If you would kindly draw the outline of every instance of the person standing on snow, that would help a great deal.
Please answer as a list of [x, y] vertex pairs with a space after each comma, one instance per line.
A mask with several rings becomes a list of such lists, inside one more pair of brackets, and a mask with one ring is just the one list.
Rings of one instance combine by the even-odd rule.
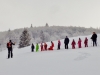
[[88, 47], [88, 41], [87, 36], [84, 41], [85, 47]]
[[10, 57], [13, 58], [13, 50], [12, 45], [14, 45], [16, 44], [11, 42], [13, 41], [9, 40], [8, 44], [7, 42], [8, 54], [8, 60]]
[[66, 35], [65, 41], [64, 39], [65, 49], [68, 49], [69, 39]]
[[47, 50], [47, 45], [48, 44], [44, 43], [44, 50]]
[[56, 49], [60, 50], [61, 43], [59, 39], [58, 41], [58, 48]]
[[36, 47], [36, 52], [40, 51], [39, 50], [39, 44], [37, 42]]
[[43, 43], [41, 43], [41, 51], [43, 51]]
[[93, 42], [93, 47], [94, 45], [97, 46], [97, 35], [94, 31], [93, 34], [91, 38]]
[[72, 49], [76, 49], [75, 48], [76, 43], [74, 39], [73, 40], [71, 44], [72, 45]]
[[32, 43], [31, 47], [31, 51], [34, 52], [34, 48], [35, 48], [34, 44]]
[[81, 42], [82, 42], [80, 38], [79, 37], [78, 46], [79, 48], [83, 47], [81, 46]]

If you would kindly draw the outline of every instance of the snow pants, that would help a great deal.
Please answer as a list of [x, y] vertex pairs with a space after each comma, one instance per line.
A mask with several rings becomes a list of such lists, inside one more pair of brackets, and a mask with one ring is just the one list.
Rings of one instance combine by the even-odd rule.
[[68, 44], [65, 44], [65, 49], [68, 49]]
[[47, 50], [47, 47], [44, 47], [44, 50]]
[[89, 44], [85, 43], [85, 47], [88, 47], [88, 45]]
[[93, 46], [97, 46], [97, 40], [93, 40]]
[[58, 45], [58, 50], [60, 50], [60, 45]]
[[13, 58], [13, 52], [12, 48], [8, 48], [8, 58], [11, 58], [9, 57]]
[[34, 51], [33, 47], [31, 51], [34, 52]]
[[43, 47], [41, 47], [41, 51], [43, 51]]
[[72, 49], [75, 49], [75, 45], [72, 45]]
[[82, 48], [81, 45], [78, 45], [79, 48]]

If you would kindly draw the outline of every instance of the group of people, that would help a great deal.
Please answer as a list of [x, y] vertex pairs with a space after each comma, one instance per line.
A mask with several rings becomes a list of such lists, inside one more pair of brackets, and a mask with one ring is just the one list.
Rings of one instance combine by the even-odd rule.
[[[48, 45], [45, 43], [43, 44], [42, 42], [40, 46], [41, 47], [41, 51], [52, 50], [53, 50], [54, 46], [54, 44], [51, 40], [51, 45], [48, 49]], [[35, 47], [33, 43], [32, 43], [31, 47], [31, 51], [34, 52]], [[36, 52], [40, 51], [39, 50], [39, 44], [37, 42], [36, 47]]]
[[[66, 35], [65, 41], [64, 39], [65, 49], [68, 49], [69, 39]], [[76, 43], [74, 39], [73, 38], [71, 45], [72, 45], [72, 49], [76, 49], [75, 48]], [[86, 47], [88, 47], [88, 41], [87, 36], [84, 41], [85, 48]], [[81, 38], [79, 38], [78, 43], [78, 48], [79, 48], [83, 47], [81, 45], [82, 40], [81, 42]]]
[[[41, 47], [41, 51], [53, 50], [54, 46], [54, 44], [51, 40], [51, 45], [48, 49], [47, 47], [49, 46], [45, 43], [44, 42], [44, 46], [42, 42], [40, 46]], [[93, 42], [93, 46], [97, 46], [97, 35], [94, 31], [92, 36], [91, 39]], [[68, 47], [69, 43], [69, 38], [66, 36], [65, 40], [64, 38], [65, 49], [66, 49], [70, 48]], [[77, 45], [78, 43], [78, 48], [82, 48], [82, 42], [81, 38], [79, 38], [78, 42]], [[88, 47], [88, 39], [89, 38], [85, 37], [84, 44], [85, 47]], [[74, 39], [73, 38], [71, 45], [72, 45], [72, 49], [75, 49], [76, 43]], [[57, 49], [60, 50], [61, 44], [60, 40], [58, 40], [58, 44]], [[36, 47], [36, 52], [40, 51], [39, 50], [39, 44], [37, 42]], [[33, 43], [31, 47], [32, 51], [33, 53], [35, 48], [34, 44]]]
[[[78, 43], [78, 48], [82, 48], [82, 46], [81, 41], [82, 43], [81, 38], [79, 38]], [[87, 47], [88, 47], [88, 41], [87, 36], [84, 41], [84, 46]], [[72, 45], [72, 49], [76, 49], [75, 48], [76, 43], [74, 39], [73, 40], [71, 44]]]
[[[10, 57], [13, 58], [13, 50], [12, 45], [15, 45], [15, 43], [13, 43], [10, 39], [8, 43], [7, 42], [8, 54], [8, 60]], [[41, 51], [53, 50], [54, 48], [54, 44], [51, 40], [51, 45], [48, 49], [48, 45], [45, 43], [41, 43], [40, 48], [41, 46]], [[91, 39], [93, 42], [93, 46], [97, 46], [97, 35], [94, 31], [93, 34], [91, 38]], [[68, 47], [69, 43], [69, 38], [66, 36], [65, 40], [64, 38], [65, 49], [66, 49], [70, 48]], [[75, 48], [76, 43], [74, 39], [73, 38], [71, 45], [72, 45], [72, 49], [76, 49]], [[88, 47], [88, 38], [86, 37], [84, 41], [84, 46], [87, 47]], [[78, 43], [78, 48], [82, 48], [81, 43], [81, 41], [82, 43], [81, 38], [79, 38]], [[61, 44], [60, 40], [58, 40], [58, 44], [57, 49], [60, 50]], [[31, 51], [34, 52], [35, 47], [33, 43], [31, 46]], [[40, 51], [39, 50], [39, 45], [37, 42], [36, 47], [36, 52]]]
[[[93, 34], [91, 38], [91, 39], [93, 42], [93, 46], [97, 46], [97, 35], [94, 31]], [[69, 39], [66, 35], [65, 41], [64, 39], [65, 49], [68, 49]], [[86, 37], [84, 41], [84, 46], [87, 47], [88, 47], [88, 38]], [[82, 43], [81, 38], [79, 38], [78, 43], [78, 48], [82, 48], [82, 46], [81, 41]], [[72, 49], [76, 49], [75, 48], [76, 43], [74, 39], [73, 40], [71, 44], [72, 45]]]

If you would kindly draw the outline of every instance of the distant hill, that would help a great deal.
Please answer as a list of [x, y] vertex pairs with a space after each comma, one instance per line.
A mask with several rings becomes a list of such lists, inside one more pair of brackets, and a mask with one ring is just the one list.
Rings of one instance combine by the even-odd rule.
[[[32, 39], [30, 43], [40, 43], [41, 41], [41, 35], [42, 37], [41, 32], [43, 32], [44, 40], [45, 42], [52, 41], [60, 39], [64, 39], [65, 37], [66, 36], [71, 37], [75, 36], [73, 37], [78, 36], [89, 35], [93, 34], [91, 33], [95, 31], [96, 33], [100, 33], [100, 29], [88, 28], [80, 27], [76, 27], [68, 26], [70, 27], [62, 26], [48, 26], [36, 27], [32, 27], [32, 26], [29, 28], [26, 29], [28, 30], [30, 34]], [[12, 40], [16, 43], [17, 46], [19, 42], [19, 38], [24, 28], [20, 28], [22, 29], [18, 29], [6, 31], [4, 32], [0, 32], [0, 43], [2, 47], [6, 47], [6, 44], [10, 38]]]

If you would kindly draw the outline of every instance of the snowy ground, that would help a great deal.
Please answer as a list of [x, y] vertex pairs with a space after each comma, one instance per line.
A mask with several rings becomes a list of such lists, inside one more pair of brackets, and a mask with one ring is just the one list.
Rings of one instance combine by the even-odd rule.
[[[56, 50], [57, 44], [56, 40], [55, 43], [55, 50], [53, 51], [49, 51], [37, 52], [31, 53], [30, 47], [25, 48], [21, 49], [14, 49], [14, 58], [12, 59], [6, 59], [7, 57], [7, 50], [0, 52], [0, 75], [100, 75], [100, 45], [99, 47], [100, 41], [100, 36], [99, 34], [98, 41], [98, 47], [94, 47], [90, 46], [92, 45], [90, 38], [90, 36], [88, 36], [89, 40], [89, 48], [84, 48], [84, 45], [83, 48], [79, 49], [77, 48], [73, 50], [72, 48], [71, 50], [71, 45], [70, 44], [70, 48], [69, 50], [65, 50], [64, 48], [63, 41], [62, 39], [62, 45], [61, 50]], [[83, 40], [84, 41], [85, 36], [80, 36]], [[76, 43], [79, 37], [74, 37], [76, 41]], [[70, 41], [71, 42], [73, 38], [71, 38]], [[50, 41], [48, 44], [50, 45]]]

